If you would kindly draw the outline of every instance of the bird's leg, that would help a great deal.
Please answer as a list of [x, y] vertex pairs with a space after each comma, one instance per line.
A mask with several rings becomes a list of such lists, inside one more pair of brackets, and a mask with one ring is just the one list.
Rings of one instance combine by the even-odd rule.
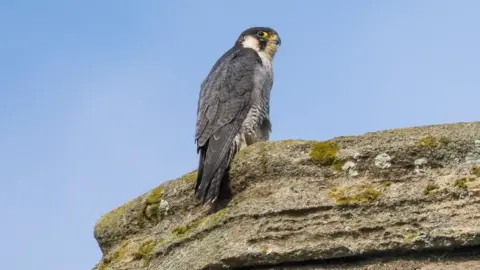
[[235, 140], [236, 146], [236, 151], [234, 152], [238, 152], [240, 151], [244, 148], [248, 146], [248, 143], [246, 134], [247, 133], [242, 130], [239, 134], [237, 134], [234, 140]]

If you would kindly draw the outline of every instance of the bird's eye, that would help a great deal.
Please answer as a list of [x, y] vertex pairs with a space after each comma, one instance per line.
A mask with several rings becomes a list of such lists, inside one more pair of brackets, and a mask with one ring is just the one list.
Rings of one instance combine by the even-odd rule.
[[266, 35], [267, 34], [263, 31], [260, 31], [256, 34], [260, 37], [265, 37]]

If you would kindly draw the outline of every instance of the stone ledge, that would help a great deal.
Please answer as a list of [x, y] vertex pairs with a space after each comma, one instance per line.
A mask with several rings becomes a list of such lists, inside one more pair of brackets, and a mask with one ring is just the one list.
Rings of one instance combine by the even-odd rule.
[[[102, 261], [94, 268], [98, 270], [117, 269], [207, 269], [247, 267], [254, 269], [263, 265], [279, 265], [305, 261], [346, 260], [360, 256], [367, 256], [371, 262], [376, 260], [371, 254], [389, 254], [401, 251], [424, 253], [430, 250], [448, 250], [480, 245], [480, 229], [477, 225], [480, 217], [480, 122], [473, 122], [398, 129], [368, 133], [362, 136], [339, 137], [325, 142], [290, 140], [255, 144], [243, 150], [235, 157], [230, 174], [233, 198], [224, 209], [212, 214], [208, 208], [198, 206], [193, 194], [196, 171], [165, 183], [103, 216], [96, 224], [94, 234], [104, 255]], [[414, 263], [407, 258], [398, 257], [385, 263]], [[296, 265], [286, 269], [300, 269]], [[326, 269], [313, 267], [303, 269]]]

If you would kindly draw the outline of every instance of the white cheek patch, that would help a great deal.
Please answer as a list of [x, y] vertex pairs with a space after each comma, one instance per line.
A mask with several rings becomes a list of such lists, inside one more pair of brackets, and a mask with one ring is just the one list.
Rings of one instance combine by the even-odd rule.
[[244, 48], [251, 48], [257, 51], [257, 53], [260, 49], [259, 48], [259, 43], [257, 39], [251, 36], [246, 36], [242, 44]]

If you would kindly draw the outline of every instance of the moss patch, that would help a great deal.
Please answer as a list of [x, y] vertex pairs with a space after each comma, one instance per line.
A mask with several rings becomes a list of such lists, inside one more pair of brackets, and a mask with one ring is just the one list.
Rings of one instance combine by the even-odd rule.
[[127, 203], [103, 215], [95, 225], [94, 232], [95, 235], [101, 235], [105, 231], [111, 230], [111, 228], [116, 227], [118, 223], [122, 218], [125, 214], [127, 207], [131, 207], [131, 203]]
[[336, 201], [336, 203], [341, 205], [352, 204], [369, 203], [374, 201], [378, 199], [381, 194], [381, 190], [370, 185], [354, 185], [356, 186], [340, 187], [334, 187], [328, 192], [328, 196]]
[[448, 145], [451, 141], [451, 139], [447, 137], [443, 136], [442, 135], [439, 139], [439, 142], [443, 145]]
[[103, 258], [98, 268], [98, 270], [105, 270], [108, 266], [111, 263], [119, 259], [125, 255], [125, 251], [124, 248], [128, 243], [129, 242], [125, 242], [121, 247], [110, 255]]
[[142, 259], [143, 261], [143, 265], [145, 266], [149, 266], [150, 262], [151, 261], [153, 252], [157, 244], [163, 242], [163, 239], [155, 240], [155, 241], [150, 239], [145, 241], [140, 245], [140, 246], [138, 250], [134, 253], [134, 258], [137, 259]]
[[214, 213], [203, 218], [198, 219], [186, 225], [177, 226], [175, 227], [171, 230], [172, 234], [178, 238], [182, 238], [192, 230], [201, 227], [210, 226], [219, 223], [226, 214], [226, 209], [222, 209]]
[[157, 219], [159, 215], [158, 204], [154, 204], [152, 205], [148, 205], [145, 210], [145, 214], [147, 218], [151, 220], [155, 220]]
[[335, 159], [332, 166], [333, 169], [338, 172], [342, 171], [342, 168], [343, 166], [346, 162], [346, 160], [340, 159]]
[[188, 184], [191, 184], [196, 182], [198, 172], [195, 170], [183, 176], [179, 179], [177, 180], [182, 181]]
[[472, 167], [469, 171], [470, 174], [476, 176], [476, 177], [480, 177], [480, 166], [476, 166]]
[[391, 186], [391, 183], [389, 182], [385, 182], [381, 184], [382, 189], [383, 188], [387, 188]]
[[318, 142], [313, 145], [313, 149], [310, 153], [310, 157], [313, 161], [317, 162], [322, 165], [331, 165], [335, 162], [336, 156], [336, 154], [338, 150], [338, 146], [336, 143], [328, 141], [324, 141], [326, 142]]
[[412, 233], [405, 235], [404, 239], [404, 243], [407, 244], [408, 244], [416, 239], [419, 235], [419, 234], [415, 232], [413, 233]]
[[148, 205], [149, 204], [155, 204], [159, 203], [162, 197], [163, 193], [163, 187], [161, 186], [159, 186], [152, 190], [151, 190], [149, 194], [146, 199]]
[[468, 180], [468, 178], [466, 177], [461, 177], [463, 178], [459, 178], [455, 180], [454, 179], [453, 186], [460, 189], [467, 189], [467, 184], [466, 184]]
[[144, 211], [144, 213], [147, 218], [148, 219], [152, 221], [158, 221], [159, 217], [159, 204], [162, 198], [164, 190], [162, 185], [159, 186], [150, 191], [146, 198], [146, 203]]
[[100, 270], [106, 270], [107, 269], [107, 265], [102, 261], [99, 265], [97, 269]]
[[219, 223], [220, 221], [226, 214], [227, 213], [225, 209], [222, 209], [204, 218], [203, 222], [201, 223], [203, 227], [204, 226], [208, 226]]
[[184, 236], [190, 229], [189, 227], [181, 225], [182, 226], [177, 226], [172, 229], [171, 232], [176, 236], [180, 238]]
[[124, 215], [125, 211], [125, 205], [117, 208], [101, 217], [97, 225], [102, 227], [107, 226], [110, 224], [112, 224], [118, 220], [120, 216]]
[[440, 188], [439, 185], [431, 183], [429, 183], [425, 188], [423, 192], [423, 194], [428, 196], [429, 195], [434, 193]]
[[109, 262], [115, 261], [119, 259], [124, 256], [125, 253], [126, 252], [122, 249], [115, 251], [110, 258]]
[[432, 136], [424, 136], [418, 141], [417, 145], [424, 148], [434, 148], [438, 146], [438, 143], [436, 138]]
[[343, 165], [348, 161], [346, 160], [337, 158], [336, 155], [340, 147], [335, 143], [331, 141], [325, 141], [321, 142], [317, 142], [313, 144], [313, 148], [310, 153], [310, 159], [319, 164], [324, 166], [331, 165], [333, 170], [337, 172], [341, 172]]

